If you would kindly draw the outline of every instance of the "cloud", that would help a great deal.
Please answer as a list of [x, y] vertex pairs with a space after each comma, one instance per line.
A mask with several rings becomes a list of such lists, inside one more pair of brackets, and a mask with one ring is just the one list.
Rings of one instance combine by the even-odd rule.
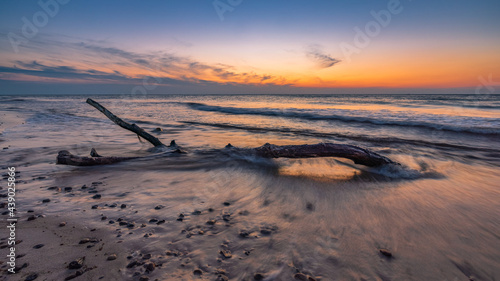
[[341, 62], [341, 60], [331, 57], [331, 56], [324, 53], [321, 46], [317, 45], [310, 45], [306, 53], [307, 57], [316, 63], [318, 67], [323, 68], [328, 68], [333, 66]]
[[66, 79], [69, 84], [73, 78], [80, 81], [88, 80], [99, 83], [107, 83], [111, 82], [135, 84], [140, 83], [145, 79], [152, 78], [163, 81], [167, 84], [232, 85], [246, 85], [250, 84], [257, 85], [280, 85], [291, 84], [286, 78], [273, 75], [239, 71], [234, 66], [217, 63], [207, 63], [188, 57], [166, 52], [135, 52], [99, 43], [95, 41], [77, 39], [57, 38], [40, 34], [35, 41], [23, 47], [23, 52], [30, 55], [0, 62], [0, 74], [19, 75], [18, 79], [28, 81], [30, 76], [37, 81], [43, 81], [43, 77], [48, 78]]

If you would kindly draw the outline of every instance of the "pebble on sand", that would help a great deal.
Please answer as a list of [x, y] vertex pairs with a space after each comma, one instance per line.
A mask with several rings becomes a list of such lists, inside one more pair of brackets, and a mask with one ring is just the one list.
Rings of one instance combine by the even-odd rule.
[[200, 269], [198, 268], [194, 270], [193, 273], [194, 275], [198, 275], [198, 276], [203, 274], [203, 271]]
[[38, 278], [38, 274], [36, 273], [32, 274], [31, 274], [25, 278], [25, 281], [32, 281]]
[[254, 276], [254, 280], [262, 280], [266, 277], [264, 275], [260, 273], [256, 273]]
[[112, 254], [108, 256], [107, 259], [109, 261], [116, 260], [117, 259], [117, 255], [116, 254]]
[[66, 222], [61, 222], [59, 225], [59, 227], [63, 227], [66, 226]]
[[51, 200], [47, 198], [48, 199], [44, 199], [43, 198], [42, 203], [47, 203], [51, 201]]
[[43, 245], [45, 244], [38, 244], [32, 247], [35, 249], [39, 249], [45, 246]]
[[91, 197], [94, 199], [100, 199], [102, 196], [99, 194], [95, 194], [95, 195]]
[[387, 257], [392, 258], [393, 256], [391, 252], [389, 250], [385, 249], [379, 249], [379, 252], [383, 255]]

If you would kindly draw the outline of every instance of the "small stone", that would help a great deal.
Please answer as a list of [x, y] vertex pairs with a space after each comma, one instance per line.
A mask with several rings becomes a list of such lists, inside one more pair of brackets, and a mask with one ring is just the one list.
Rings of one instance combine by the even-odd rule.
[[110, 224], [114, 224], [116, 222], [114, 220], [110, 220], [109, 223]]
[[194, 215], [200, 215], [202, 212], [198, 210], [196, 210], [191, 213]]
[[159, 127], [154, 129], [155, 132], [159, 132], [163, 131], [162, 128]]
[[133, 261], [129, 263], [126, 267], [127, 268], [131, 268], [137, 266], [139, 263], [137, 261]]
[[127, 207], [127, 205], [125, 204], [121, 204], [120, 208], [123, 209]]
[[43, 245], [45, 244], [38, 244], [32, 247], [35, 249], [39, 249], [45, 246]]
[[65, 186], [64, 191], [69, 192], [71, 192], [73, 188], [71, 187], [66, 187]]
[[94, 205], [90, 208], [93, 209], [97, 209], [98, 207], [98, 205]]
[[141, 276], [139, 279], [139, 281], [149, 281], [149, 277], [145, 276]]
[[215, 219], [211, 219], [212, 220], [208, 220], [206, 223], [206, 224], [211, 225], [215, 225], [216, 224], [216, 220]]
[[163, 209], [165, 207], [162, 205], [157, 205], [157, 207], [156, 205], [154, 209], [157, 210]]
[[103, 216], [102, 218], [101, 216], [101, 220], [106, 220], [107, 218], [107, 216]]
[[109, 261], [116, 260], [117, 259], [117, 255], [116, 254], [112, 254], [108, 256], [107, 259]]
[[313, 211], [314, 209], [314, 205], [311, 203], [309, 201], [306, 205], [306, 209], [310, 211]]
[[66, 222], [61, 222], [59, 225], [59, 227], [63, 227], [66, 226]]
[[116, 205], [118, 204], [114, 203], [108, 206], [111, 208], [114, 208], [118, 206]]
[[90, 239], [88, 238], [84, 238], [80, 240], [79, 243], [79, 244], [83, 244], [91, 242], [90, 241]]
[[83, 263], [85, 259], [85, 257], [81, 257], [83, 258], [80, 258], [76, 260], [70, 262], [68, 266], [68, 269], [78, 269], [82, 267], [83, 265]]
[[250, 232], [245, 230], [241, 230], [243, 231], [240, 231], [239, 236], [243, 238], [248, 238], [250, 234]]
[[44, 199], [43, 198], [42, 203], [47, 203], [51, 201], [51, 200], [47, 198], [48, 199]]
[[197, 268], [197, 270], [196, 268], [193, 272], [193, 274], [199, 276], [203, 274], [203, 271], [202, 270]]
[[102, 196], [99, 194], [95, 194], [95, 195], [91, 197], [94, 199], [100, 199]]
[[223, 203], [224, 206], [230, 206], [231, 204], [231, 203], [226, 201], [226, 202]]
[[301, 273], [296, 273], [294, 276], [295, 279], [300, 280], [307, 281], [308, 277], [305, 274]]
[[391, 258], [393, 256], [391, 252], [389, 250], [385, 249], [379, 249], [380, 253], [385, 256]]
[[215, 281], [229, 281], [229, 278], [226, 276], [221, 274], [219, 275], [218, 275]]
[[33, 215], [32, 215], [28, 217], [27, 220], [27, 221], [31, 221], [36, 219], [37, 218]]
[[149, 220], [149, 223], [154, 223], [158, 222], [158, 219], [154, 218], [153, 218]]
[[254, 280], [263, 280], [265, 278], [263, 274], [259, 273], [256, 273], [254, 276]]
[[147, 271], [151, 272], [154, 271], [154, 270], [156, 267], [155, 263], [151, 262], [144, 265], [144, 266], [146, 270]]
[[232, 257], [231, 251], [229, 250], [220, 250], [219, 254], [220, 253], [224, 258], [228, 258], [227, 259]]
[[152, 255], [148, 253], [149, 254], [146, 254], [141, 258], [145, 259], [149, 259], [153, 256]]
[[35, 274], [32, 274], [28, 276], [23, 280], [27, 281], [32, 281], [38, 278], [38, 274], [37, 273], [33, 273]]

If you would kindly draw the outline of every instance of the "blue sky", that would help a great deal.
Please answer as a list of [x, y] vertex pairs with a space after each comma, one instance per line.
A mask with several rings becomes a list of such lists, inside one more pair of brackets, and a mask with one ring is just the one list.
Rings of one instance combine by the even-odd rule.
[[[39, 28], [35, 36], [20, 44], [16, 53], [8, 36], [13, 33], [22, 37], [23, 17], [33, 23], [33, 16], [44, 11], [37, 1], [0, 1], [0, 85], [11, 93], [32, 91], [38, 85], [53, 92], [65, 92], [71, 84], [76, 90], [101, 88], [112, 94], [139, 83], [145, 76], [160, 77], [164, 81], [154, 90], [160, 93], [178, 92], [196, 93], [209, 88], [215, 92], [227, 89], [246, 92], [287, 91], [293, 92], [353, 88], [474, 88], [479, 75], [500, 75], [500, 1], [419, 1], [415, 0], [363, 1], [261, 1], [257, 0], [179, 1], [70, 1], [66, 4], [43, 0], [42, 3], [57, 3], [58, 10], [53, 17], [48, 16], [48, 24]], [[392, 14], [388, 26], [380, 26], [376, 36], [369, 37], [369, 43], [352, 54], [346, 53], [345, 46], [355, 46], [356, 27], [364, 31], [367, 24], [374, 21], [373, 12], [388, 11], [389, 5], [396, 5], [401, 12]], [[222, 3], [231, 9], [223, 13], [222, 21], [213, 3]], [[8, 94], [6, 90], [0, 90], [0, 94]]]

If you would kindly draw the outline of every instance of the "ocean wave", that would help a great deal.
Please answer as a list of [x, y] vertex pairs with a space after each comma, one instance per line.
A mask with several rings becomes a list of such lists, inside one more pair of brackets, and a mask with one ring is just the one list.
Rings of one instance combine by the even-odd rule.
[[327, 139], [344, 140], [346, 139], [363, 142], [381, 145], [406, 144], [423, 147], [447, 148], [468, 151], [478, 151], [496, 153], [500, 153], [500, 150], [476, 146], [471, 146], [454, 144], [435, 141], [430, 141], [392, 137], [378, 137], [360, 134], [356, 135], [351, 133], [347, 134], [337, 133], [328, 133], [305, 129], [280, 128], [276, 127], [269, 128], [267, 127], [257, 127], [242, 125], [219, 123], [211, 123], [191, 121], [182, 121], [182, 123], [194, 125], [207, 126], [219, 128], [243, 130], [251, 132], [264, 133], [273, 132], [285, 134], [291, 134], [309, 137], [313, 137]]
[[[386, 112], [380, 112], [352, 110], [321, 110], [321, 112], [294, 108], [284, 110], [273, 108], [248, 108], [228, 107], [189, 102], [184, 104], [192, 109], [201, 111], [214, 112], [237, 115], [255, 115], [276, 117], [305, 119], [314, 121], [319, 120], [362, 123], [385, 126], [419, 127], [427, 129], [479, 134], [500, 135], [500, 119], [473, 117], [462, 117], [462, 118], [438, 115], [422, 115], [418, 116], [410, 115], [405, 116], [398, 112], [391, 115]], [[494, 123], [498, 123], [498, 127], [494, 126], [485, 126], [485, 123]], [[332, 112], [337, 112], [342, 114], [332, 114]], [[327, 114], [320, 114], [322, 112]], [[456, 124], [463, 124], [462, 126]]]

